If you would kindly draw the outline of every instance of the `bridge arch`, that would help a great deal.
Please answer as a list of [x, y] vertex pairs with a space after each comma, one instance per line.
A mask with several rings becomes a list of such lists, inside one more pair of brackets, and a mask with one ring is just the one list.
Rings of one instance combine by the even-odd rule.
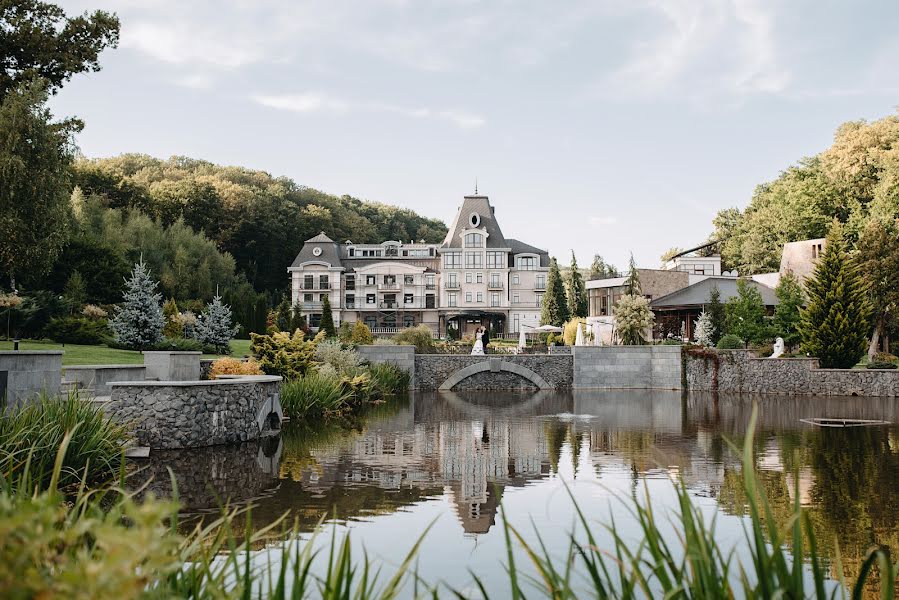
[[465, 379], [481, 372], [508, 372], [516, 374], [531, 382], [539, 389], [549, 389], [553, 386], [548, 383], [537, 373], [529, 368], [519, 364], [497, 358], [491, 358], [486, 360], [466, 366], [454, 372], [439, 386], [438, 390], [445, 391], [452, 390], [453, 387]]

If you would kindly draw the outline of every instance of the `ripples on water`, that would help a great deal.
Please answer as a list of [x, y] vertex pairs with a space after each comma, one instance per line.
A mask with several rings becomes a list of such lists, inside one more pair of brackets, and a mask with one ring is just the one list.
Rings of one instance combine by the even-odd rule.
[[[824, 556], [833, 556], [837, 539], [848, 568], [875, 542], [899, 550], [899, 400], [883, 398], [808, 398], [689, 395], [660, 391], [594, 392], [430, 393], [382, 407], [348, 429], [331, 423], [311, 430], [294, 424], [279, 438], [238, 446], [154, 453], [145, 474], [153, 475], [152, 488], [163, 496], [171, 492], [166, 467], [174, 469], [187, 518], [218, 511], [219, 502], [254, 503], [253, 524], [261, 527], [289, 510], [306, 531], [333, 514], [337, 528], [348, 528], [371, 555], [399, 562], [424, 528], [433, 523], [420, 554], [418, 569], [425, 581], [444, 581], [463, 589], [470, 580], [469, 569], [485, 577], [491, 591], [501, 595], [508, 588], [500, 561], [505, 557], [502, 527], [497, 527], [500, 501], [513, 524], [529, 533], [536, 526], [549, 547], [564, 553], [575, 516], [567, 489], [592, 521], [607, 522], [612, 514], [623, 535], [637, 537], [634, 523], [616, 497], [642, 496], [647, 490], [658, 511], [676, 506], [671, 481], [684, 481], [700, 507], [718, 513], [718, 535], [725, 545], [741, 539], [744, 500], [739, 482], [740, 457], [729, 448], [727, 439], [741, 446], [754, 399], [760, 406], [756, 443], [758, 473], [778, 516], [788, 516], [798, 478], [799, 501], [810, 510]], [[811, 416], [886, 420], [889, 426], [838, 429], [814, 427], [800, 421]]]

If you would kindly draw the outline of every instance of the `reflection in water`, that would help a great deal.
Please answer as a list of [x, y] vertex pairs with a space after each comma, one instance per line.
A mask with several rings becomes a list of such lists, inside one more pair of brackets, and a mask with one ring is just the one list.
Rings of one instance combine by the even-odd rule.
[[[760, 406], [756, 445], [759, 476], [775, 509], [775, 518], [787, 519], [797, 488], [800, 502], [808, 507], [825, 555], [835, 556], [837, 542], [850, 572], [872, 543], [899, 548], [899, 400], [883, 398], [803, 398], [694, 395], [657, 391], [579, 392], [482, 392], [417, 394], [407, 403], [382, 411], [351, 431], [331, 424], [312, 430], [293, 425], [284, 430], [280, 450], [267, 454], [251, 444], [232, 449], [213, 448], [184, 457], [157, 457], [157, 481], [159, 468], [174, 465], [181, 491], [198, 507], [210, 501], [209, 485], [243, 500], [255, 498], [254, 522], [261, 527], [289, 510], [308, 531], [322, 518], [333, 516], [358, 530], [357, 538], [370, 547], [388, 543], [383, 538], [427, 525], [434, 516], [450, 511], [456, 528], [434, 533], [435, 547], [424, 546], [423, 554], [439, 554], [438, 576], [452, 578], [448, 571], [463, 573], [486, 560], [471, 547], [458, 549], [459, 538], [484, 545], [496, 537], [497, 510], [501, 499], [513, 520], [539, 514], [541, 527], [566, 529], [572, 521], [571, 507], [561, 507], [551, 499], [564, 493], [560, 480], [571, 481], [577, 500], [596, 520], [604, 515], [591, 482], [629, 494], [636, 490], [641, 476], [649, 480], [653, 501], [665, 508], [674, 502], [662, 492], [670, 479], [682, 480], [699, 502], [708, 502], [730, 515], [744, 515], [739, 456], [729, 450], [727, 438], [741, 445], [754, 399]], [[808, 417], [884, 419], [893, 425], [847, 429], [818, 428], [799, 422]], [[270, 460], [259, 462], [260, 452]]]

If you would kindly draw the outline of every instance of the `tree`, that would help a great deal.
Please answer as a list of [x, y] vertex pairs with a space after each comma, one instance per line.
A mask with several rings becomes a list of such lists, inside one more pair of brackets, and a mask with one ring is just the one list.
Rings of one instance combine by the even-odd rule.
[[232, 324], [232, 313], [230, 307], [222, 303], [220, 295], [216, 295], [197, 319], [195, 334], [197, 340], [204, 344], [214, 346], [218, 352], [230, 353], [230, 342], [240, 327]]
[[322, 313], [318, 331], [324, 331], [327, 338], [331, 338], [336, 337], [336, 332], [329, 298], [326, 294], [322, 300]]
[[181, 315], [176, 302], [174, 298], [171, 298], [165, 302], [163, 308], [164, 324], [163, 333], [165, 337], [172, 338], [181, 338], [184, 334], [184, 327], [181, 320]]
[[712, 342], [714, 329], [712, 322], [711, 314], [704, 310], [703, 310], [700, 316], [695, 322], [694, 336], [697, 343], [706, 347], [711, 347], [715, 344]]
[[891, 324], [899, 307], [899, 221], [885, 223], [878, 219], [873, 219], [868, 223], [857, 245], [859, 271], [868, 288], [873, 310], [873, 330], [868, 347], [868, 355], [871, 359], [878, 350], [881, 339]]
[[85, 304], [87, 296], [87, 291], [85, 283], [79, 271], [75, 270], [68, 279], [65, 286], [63, 295], [70, 306], [71, 312], [80, 312], [81, 307]]
[[748, 344], [755, 344], [763, 342], [770, 338], [771, 333], [766, 321], [766, 310], [761, 294], [757, 288], [749, 283], [746, 279], [738, 279], [737, 284], [737, 296], [728, 300], [725, 307], [726, 317], [726, 333], [735, 335]]
[[778, 304], [776, 308], [772, 322], [774, 333], [783, 339], [786, 347], [792, 348], [799, 344], [801, 340], [799, 329], [801, 318], [801, 308], [805, 302], [805, 298], [801, 283], [791, 272], [783, 273], [774, 293], [778, 299]]
[[[16, 274], [24, 272], [43, 274], [49, 271], [67, 239], [67, 226], [69, 219], [69, 166], [74, 154], [73, 133], [81, 129], [77, 121], [51, 122], [52, 117], [45, 105], [47, 98], [46, 87], [39, 83], [23, 84], [6, 94], [0, 102], [0, 267], [8, 274], [12, 288], [16, 290]], [[0, 37], [4, 30], [0, 22]]]
[[547, 324], [560, 327], [569, 319], [566, 294], [556, 258], [552, 258], [550, 262], [550, 266], [546, 284], [546, 290], [543, 297], [541, 312], [541, 324]]
[[0, 3], [0, 54], [3, 58], [3, 67], [0, 71], [0, 98], [19, 85], [40, 78], [45, 79], [51, 92], [58, 88], [74, 74], [100, 70], [98, 56], [103, 49], [117, 46], [120, 26], [118, 18], [113, 14], [101, 11], [68, 18], [59, 6], [35, 0], [18, 0]]
[[351, 338], [352, 343], [359, 345], [369, 345], [374, 342], [374, 338], [370, 329], [363, 321], [357, 320], [353, 327]]
[[867, 298], [867, 290], [856, 266], [849, 259], [843, 237], [843, 227], [835, 220], [827, 237], [827, 242], [812, 275], [806, 282], [808, 304], [801, 314], [802, 318], [800, 330], [803, 350], [818, 358], [822, 368], [852, 368], [864, 354], [871, 313], [871, 308]]
[[144, 263], [141, 261], [135, 264], [130, 277], [125, 283], [124, 302], [117, 307], [113, 319], [108, 323], [117, 342], [130, 348], [142, 350], [151, 346], [161, 340], [164, 320], [160, 304], [162, 296], [156, 292], [157, 282], [153, 281]]
[[631, 254], [629, 262], [629, 269], [627, 277], [624, 283], [625, 293], [627, 295], [642, 295], [642, 290], [639, 275], [633, 255]]
[[725, 306], [720, 299], [720, 292], [717, 287], [713, 285], [712, 289], [710, 290], [709, 301], [704, 310], [709, 313], [710, 322], [712, 330], [711, 333], [711, 346], [716, 346], [721, 337], [724, 335], [726, 326], [726, 311]]
[[666, 251], [662, 254], [660, 258], [661, 264], [664, 267], [666, 263], [673, 259], [677, 255], [683, 252], [683, 249], [678, 247], [672, 247]]
[[586, 317], [588, 309], [587, 293], [583, 277], [578, 267], [576, 258], [573, 250], [571, 264], [568, 275], [567, 290], [567, 304], [569, 315], [573, 317]]
[[654, 316], [649, 306], [649, 300], [641, 295], [624, 295], [617, 302], [614, 315], [618, 336], [623, 345], [642, 345], [646, 343], [645, 332], [652, 329], [654, 322]]
[[302, 306], [299, 301], [294, 304], [290, 312], [289, 331], [293, 332], [298, 329], [308, 333], [308, 325], [306, 319], [302, 313]]
[[615, 276], [617, 272], [616, 268], [612, 265], [605, 262], [602, 256], [595, 254], [591, 265], [588, 277], [589, 280], [606, 278]]

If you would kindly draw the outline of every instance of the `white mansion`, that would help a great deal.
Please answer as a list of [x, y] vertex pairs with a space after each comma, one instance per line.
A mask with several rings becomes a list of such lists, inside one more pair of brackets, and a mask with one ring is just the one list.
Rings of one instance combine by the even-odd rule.
[[466, 196], [442, 244], [408, 243], [389, 241], [376, 244], [337, 243], [323, 233], [307, 241], [290, 267], [292, 303], [300, 305], [311, 326], [318, 327], [324, 298], [330, 302], [335, 323], [362, 321], [377, 333], [392, 333], [402, 328], [425, 324], [438, 335], [453, 333], [470, 334], [480, 325], [492, 327], [493, 335], [518, 333], [521, 326], [538, 327], [549, 262], [548, 252], [504, 236], [486, 195]]

